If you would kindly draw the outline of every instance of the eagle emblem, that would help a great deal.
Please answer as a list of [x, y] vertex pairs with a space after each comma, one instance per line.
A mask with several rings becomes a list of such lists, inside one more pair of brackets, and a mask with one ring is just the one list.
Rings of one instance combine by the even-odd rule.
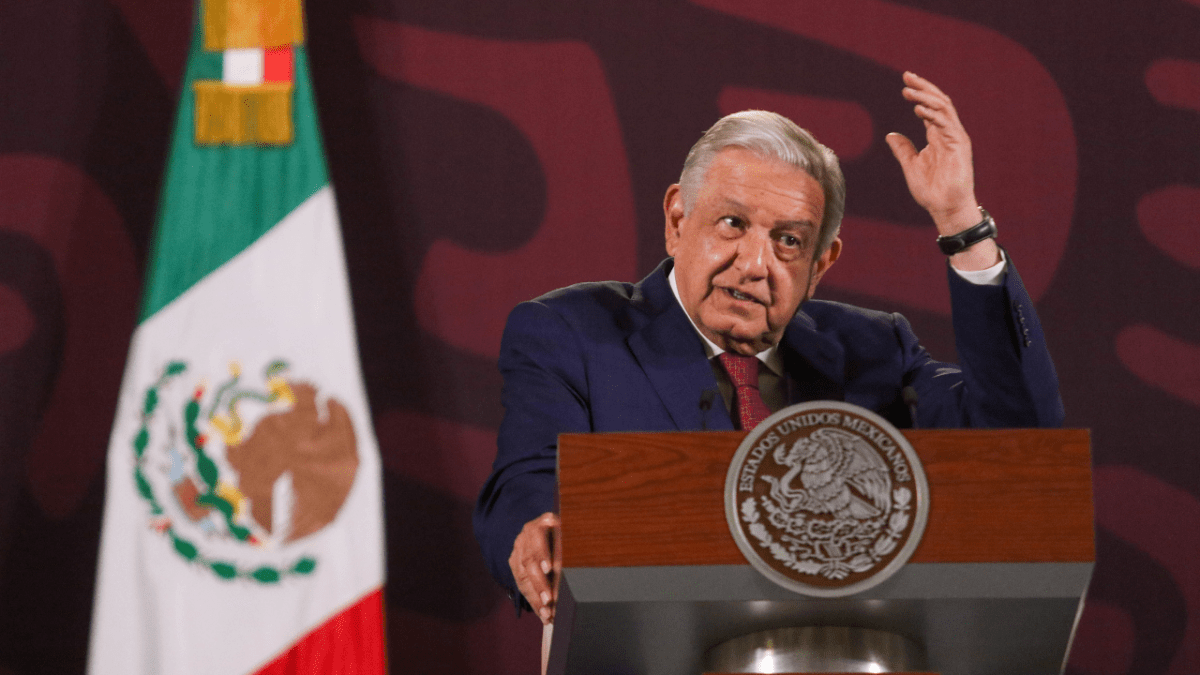
[[222, 580], [241, 579], [266, 584], [313, 574], [319, 560], [303, 551], [304, 539], [322, 530], [335, 519], [353, 486], [359, 463], [353, 424], [347, 407], [333, 397], [319, 397], [316, 385], [293, 379], [287, 362], [275, 358], [266, 364], [260, 375], [244, 373], [239, 362], [230, 362], [228, 376], [211, 386], [183, 360], [170, 361], [143, 394], [138, 433], [132, 438], [134, 484], [148, 511], [150, 528], [168, 541], [171, 548], [190, 564], [206, 568]]
[[726, 512], [735, 540], [752, 565], [780, 584], [804, 594], [823, 596], [847, 595], [877, 585], [901, 567], [919, 541], [928, 512], [928, 488], [920, 463], [906, 439], [887, 422], [869, 410], [841, 402], [813, 402], [778, 411], [747, 436], [731, 464], [726, 484]]
[[[839, 429], [821, 428], [806, 438], [799, 439], [789, 447], [779, 446], [772, 455], [778, 464], [789, 468], [780, 479], [766, 474], [763, 478], [771, 485], [770, 496], [781, 509], [789, 513], [801, 510], [816, 514], [830, 513], [840, 520], [869, 520], [890, 510], [890, 479], [887, 466], [876, 452], [861, 438]], [[800, 486], [792, 485], [798, 477]]]

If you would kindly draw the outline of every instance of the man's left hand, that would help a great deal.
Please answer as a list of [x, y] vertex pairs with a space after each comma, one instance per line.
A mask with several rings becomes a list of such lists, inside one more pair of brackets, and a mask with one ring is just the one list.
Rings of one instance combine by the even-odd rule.
[[[927, 146], [918, 152], [908, 137], [893, 132], [887, 135], [886, 140], [903, 171], [909, 190], [916, 202], [930, 213], [941, 235], [952, 235], [970, 228], [980, 222], [981, 216], [975, 196], [972, 151], [970, 139], [961, 122], [950, 98], [932, 83], [911, 72], [903, 74], [905, 86], [902, 93], [905, 99], [915, 103], [914, 112], [925, 124]], [[990, 238], [952, 256], [951, 263], [960, 270], [984, 269], [1000, 262], [999, 249]]]

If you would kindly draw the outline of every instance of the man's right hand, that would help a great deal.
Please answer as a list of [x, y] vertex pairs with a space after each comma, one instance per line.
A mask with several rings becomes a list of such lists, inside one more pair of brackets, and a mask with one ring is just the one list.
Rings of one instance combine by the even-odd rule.
[[554, 513], [548, 512], [525, 524], [515, 540], [509, 564], [518, 588], [544, 624], [552, 624], [558, 588], [558, 581], [561, 571], [560, 520]]

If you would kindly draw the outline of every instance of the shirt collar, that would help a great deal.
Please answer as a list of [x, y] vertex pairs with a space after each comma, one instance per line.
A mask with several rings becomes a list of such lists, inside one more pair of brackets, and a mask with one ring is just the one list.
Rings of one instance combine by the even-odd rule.
[[[755, 356], [774, 373], [779, 376], [783, 375], [782, 357], [779, 353], [777, 345], [773, 345]], [[711, 359], [721, 354], [725, 351], [713, 342], [702, 333], [684, 307], [684, 313], [698, 336], [702, 339], [705, 349], [707, 358]], [[678, 291], [674, 267], [673, 266], [668, 276], [669, 285], [676, 300], [683, 309], [682, 301]]]

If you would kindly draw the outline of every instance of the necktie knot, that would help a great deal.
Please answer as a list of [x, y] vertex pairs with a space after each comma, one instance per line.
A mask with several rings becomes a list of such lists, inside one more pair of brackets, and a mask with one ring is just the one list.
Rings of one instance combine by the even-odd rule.
[[759, 368], [761, 363], [756, 357], [739, 355], [728, 352], [723, 352], [718, 357], [735, 387], [749, 386], [758, 389]]
[[770, 415], [770, 411], [763, 400], [759, 388], [758, 380], [761, 363], [757, 357], [745, 356], [724, 352], [717, 357], [726, 371], [735, 390], [734, 407], [740, 429], [751, 430]]

